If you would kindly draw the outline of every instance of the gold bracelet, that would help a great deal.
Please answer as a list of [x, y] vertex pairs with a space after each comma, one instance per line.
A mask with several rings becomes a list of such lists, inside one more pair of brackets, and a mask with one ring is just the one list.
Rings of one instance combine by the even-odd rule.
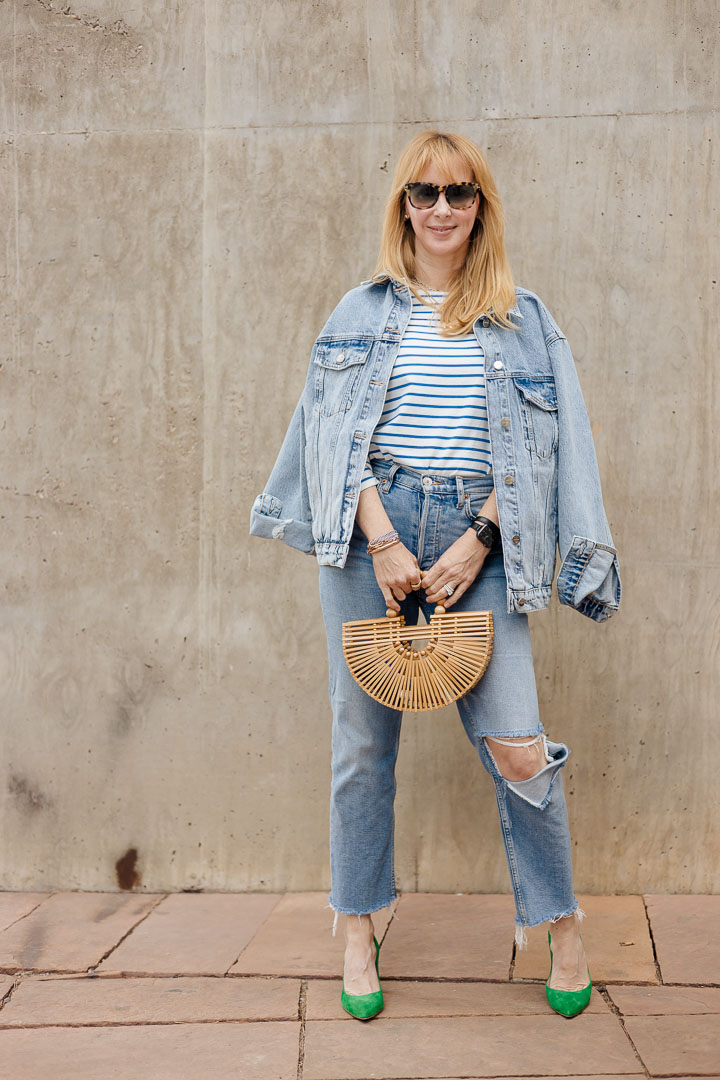
[[367, 547], [367, 553], [371, 554], [395, 543], [399, 543], [399, 536], [396, 530], [392, 530], [369, 541]]
[[367, 551], [371, 556], [385, 549], [400, 543], [400, 539], [396, 540], [388, 541], [381, 545], [372, 548]]

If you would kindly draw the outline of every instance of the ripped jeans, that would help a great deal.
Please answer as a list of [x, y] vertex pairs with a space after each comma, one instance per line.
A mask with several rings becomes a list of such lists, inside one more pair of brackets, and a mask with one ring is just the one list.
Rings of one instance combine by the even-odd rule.
[[[571, 847], [561, 771], [569, 756], [567, 745], [549, 740], [540, 721], [527, 614], [506, 611], [506, 583], [501, 544], [497, 540], [475, 581], [450, 610], [492, 609], [495, 635], [493, 655], [479, 684], [456, 702], [465, 732], [493, 781], [516, 908], [516, 942], [525, 944], [524, 927], [570, 915], [578, 908], [572, 885]], [[360, 688], [350, 673], [342, 651], [342, 622], [384, 616], [386, 610], [363, 535], [356, 523], [345, 567], [319, 566], [320, 596], [329, 649], [329, 689], [333, 714], [330, 819], [331, 908], [337, 913], [368, 914], [390, 905], [397, 899], [394, 865], [394, 825], [395, 769], [403, 714], [378, 703]], [[380, 498], [403, 543], [415, 554], [422, 570], [428, 569], [450, 545], [462, 535], [493, 489], [493, 476], [445, 477], [374, 461]], [[539, 741], [545, 751], [537, 773], [517, 782], [503, 777], [492, 751], [492, 737]], [[421, 590], [410, 594], [401, 606], [407, 624], [417, 623], [420, 606], [427, 618], [434, 609]]]

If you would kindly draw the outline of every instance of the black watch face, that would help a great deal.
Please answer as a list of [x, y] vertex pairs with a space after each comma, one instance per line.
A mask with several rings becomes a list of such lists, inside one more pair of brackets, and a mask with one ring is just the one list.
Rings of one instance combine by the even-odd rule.
[[494, 538], [492, 528], [486, 524], [482, 523], [477, 526], [475, 530], [479, 541], [489, 548], [492, 548]]

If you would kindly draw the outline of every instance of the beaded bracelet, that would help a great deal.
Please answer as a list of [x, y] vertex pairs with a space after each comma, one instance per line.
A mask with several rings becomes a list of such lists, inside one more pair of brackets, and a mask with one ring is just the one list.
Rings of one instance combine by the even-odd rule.
[[367, 546], [367, 553], [372, 555], [374, 553], [399, 542], [399, 536], [396, 530], [392, 531], [382, 535], [370, 541]]

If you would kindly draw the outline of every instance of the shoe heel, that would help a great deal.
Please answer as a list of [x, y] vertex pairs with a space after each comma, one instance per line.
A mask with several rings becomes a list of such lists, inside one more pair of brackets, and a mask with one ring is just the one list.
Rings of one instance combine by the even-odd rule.
[[591, 999], [592, 983], [588, 967], [588, 985], [579, 991], [564, 991], [549, 987], [548, 983], [552, 973], [553, 957], [550, 932], [548, 930], [548, 943], [551, 961], [550, 970], [545, 986], [546, 997], [551, 1007], [555, 1012], [568, 1018], [578, 1015], [587, 1007]]
[[[344, 985], [344, 964], [343, 966], [343, 985], [341, 993], [341, 1004], [344, 1010], [354, 1017], [363, 1020], [370, 1019], [379, 1013], [384, 1007], [384, 1001], [382, 987], [378, 991], [363, 995], [353, 995], [346, 993]], [[372, 937], [376, 947], [376, 970], [379, 980], [379, 950], [380, 946], [375, 936]]]

